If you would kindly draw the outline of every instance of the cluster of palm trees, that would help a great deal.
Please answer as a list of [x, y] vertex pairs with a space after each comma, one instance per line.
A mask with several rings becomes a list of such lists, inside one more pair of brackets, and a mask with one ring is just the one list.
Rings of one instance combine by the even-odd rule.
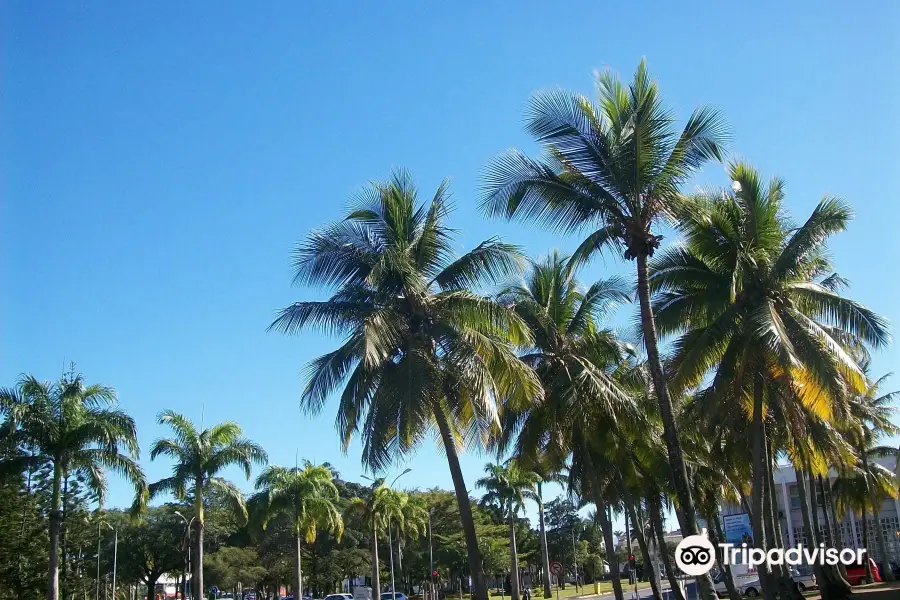
[[[475, 599], [487, 600], [487, 588], [458, 452], [467, 446], [514, 454], [517, 473], [492, 473], [489, 497], [512, 515], [523, 496], [513, 480], [524, 472], [550, 474], [567, 468], [567, 488], [583, 503], [594, 503], [611, 554], [613, 512], [623, 511], [638, 525], [634, 530], [645, 560], [653, 540], [663, 545], [661, 515], [671, 502], [684, 536], [699, 534], [698, 516], [710, 523], [710, 536], [719, 535], [718, 508], [726, 499], [741, 502], [751, 518], [756, 546], [768, 548], [783, 544], [774, 504], [773, 465], [784, 456], [795, 466], [801, 491], [834, 468], [862, 491], [850, 505], [878, 512], [879, 493], [897, 494], [896, 478], [871, 467], [879, 436], [894, 432], [886, 402], [875, 402], [866, 370], [870, 352], [890, 342], [886, 320], [844, 295], [847, 282], [833, 272], [826, 245], [832, 235], [845, 229], [852, 215], [845, 201], [825, 197], [803, 223], [790, 220], [780, 179], [763, 182], [754, 167], [736, 160], [728, 165], [731, 187], [691, 195], [683, 187], [704, 162], [725, 160], [727, 129], [718, 111], [698, 108], [679, 129], [642, 61], [629, 83], [608, 72], [597, 77], [598, 100], [560, 91], [538, 94], [531, 102], [526, 126], [546, 152], [538, 159], [513, 151], [491, 162], [484, 180], [482, 206], [486, 216], [527, 221], [560, 233], [585, 236], [572, 254], [527, 261], [518, 247], [492, 237], [461, 256], [454, 254], [446, 182], [424, 203], [404, 170], [362, 192], [344, 218], [310, 234], [294, 254], [295, 283], [331, 289], [328, 300], [298, 302], [281, 310], [270, 329], [290, 334], [313, 329], [343, 337], [341, 346], [311, 362], [301, 407], [316, 414], [334, 394], [338, 399], [336, 427], [345, 447], [359, 435], [364, 465], [376, 471], [405, 458], [433, 431], [444, 448], [459, 505]], [[636, 281], [611, 278], [583, 286], [577, 278], [583, 266], [604, 251], [636, 263]], [[605, 321], [611, 310], [637, 296], [636, 335], [618, 335]], [[787, 572], [762, 570], [765, 598], [790, 598], [795, 592]], [[836, 598], [848, 591], [839, 571], [819, 572], [825, 597]], [[807, 505], [803, 513], [810, 539], [819, 541], [818, 514]], [[683, 242], [663, 248], [659, 230], [665, 223], [675, 228]], [[704, 600], [716, 597], [709, 576], [696, 578]], [[609, 560], [617, 599], [624, 598], [615, 561]], [[666, 559], [666, 575], [673, 581], [677, 574]]]

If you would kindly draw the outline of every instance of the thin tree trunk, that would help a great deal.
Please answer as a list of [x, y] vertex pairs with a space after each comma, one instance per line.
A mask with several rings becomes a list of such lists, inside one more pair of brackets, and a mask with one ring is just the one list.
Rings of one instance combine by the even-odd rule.
[[49, 536], [50, 540], [50, 548], [48, 581], [47, 596], [48, 600], [59, 600], [59, 542], [61, 523], [60, 507], [61, 499], [61, 488], [62, 470], [55, 460], [52, 487]]
[[723, 580], [730, 600], [741, 600], [741, 596], [734, 582], [734, 577], [731, 568], [731, 564], [723, 560], [723, 551], [719, 550], [719, 543], [724, 542], [725, 538], [724, 533], [721, 528], [721, 524], [719, 520], [718, 510], [716, 507], [716, 514], [706, 516], [710, 526], [709, 533], [710, 540], [717, 549], [717, 558], [720, 568], [724, 574]]
[[538, 498], [539, 520], [541, 555], [541, 569], [544, 598], [552, 598], [552, 593], [549, 568], [549, 556], [547, 544], [545, 517], [541, 483], [537, 485], [539, 494]]
[[626, 498], [625, 504], [632, 521], [635, 525], [634, 530], [639, 547], [641, 551], [654, 599], [655, 598], [661, 598], [660, 590], [655, 567], [650, 551], [642, 530], [642, 526], [638, 526], [639, 521], [634, 507], [630, 501]]
[[[205, 527], [204, 523], [205, 519], [204, 514], [202, 481], [202, 477], [198, 475], [195, 486], [195, 511], [196, 533], [196, 544], [194, 560], [193, 588], [194, 594], [194, 600], [200, 600], [205, 597], [205, 590], [203, 576], [204, 548], [204, 531]], [[297, 600], [301, 600], [298, 596]]]
[[434, 412], [445, 450], [453, 482], [460, 514], [460, 518], [467, 546], [468, 563], [472, 580], [471, 600], [488, 600], [488, 594], [483, 571], [483, 562], [478, 543], [468, 492], [465, 485], [457, 451], [455, 438], [450, 428], [448, 420], [441, 407], [436, 407]]
[[597, 515], [600, 520], [604, 541], [605, 552], [610, 571], [610, 576], [616, 600], [624, 600], [624, 596], [621, 583], [621, 576], [618, 562], [615, 555], [613, 536], [612, 523], [607, 511], [607, 507], [603, 499], [599, 498], [599, 484], [595, 483], [598, 497], [595, 501], [597, 511]]
[[[832, 600], [843, 598], [852, 592], [850, 585], [842, 576], [839, 570], [833, 567], [827, 566], [823, 566], [822, 571], [825, 583], [829, 589], [827, 593]], [[812, 472], [808, 472], [808, 479], [810, 495], [811, 521], [813, 529], [813, 543], [816, 547], [823, 543], [819, 520], [817, 495], [816, 486], [816, 480]], [[822, 583], [820, 580], [820, 588], [823, 588]]]
[[372, 556], [372, 582], [373, 598], [377, 597], [381, 592], [380, 581], [380, 572], [377, 537], [377, 528], [373, 519]]
[[[777, 504], [774, 491], [774, 476], [773, 471], [774, 455], [771, 444], [767, 443], [765, 460], [766, 506], [765, 510], [767, 529], [767, 539], [770, 540], [769, 548], [783, 548], [783, 542], [778, 515]], [[784, 565], [774, 565], [772, 571], [779, 596], [784, 600], [802, 600], [802, 595], [793, 581], [788, 567]]]
[[[801, 513], [805, 531], [807, 532], [807, 545], [812, 548], [817, 546], [816, 538], [813, 533], [813, 525], [807, 495], [805, 477], [801, 469], [795, 465], [795, 479], [798, 487], [798, 491], [801, 507]], [[821, 590], [823, 600], [830, 600], [831, 596], [831, 587], [828, 579], [820, 566], [817, 563], [814, 567], [815, 574]]]
[[890, 561], [881, 525], [880, 512], [880, 507], [877, 501], [874, 485], [870, 485], [870, 477], [868, 456], [864, 448], [860, 453], [862, 458], [868, 496], [872, 510], [876, 540], [881, 556], [880, 572], [884, 581], [894, 581], [895, 579], [890, 565]]
[[295, 587], [297, 591], [294, 597], [295, 600], [302, 600], [303, 596], [302, 591], [302, 572], [301, 549], [301, 536], [299, 531], [296, 536], [296, 580]]
[[519, 576], [517, 548], [515, 526], [515, 518], [512, 509], [509, 516], [510, 540], [510, 577], [511, 591], [510, 600], [519, 600]]
[[[864, 503], [862, 512], [863, 538], [863, 548], [869, 548], [868, 523], [867, 510]], [[868, 559], [868, 555], [866, 555], [865, 566], [866, 572], [866, 576], [869, 581], [874, 581], [874, 573], [870, 562]]]
[[[763, 408], [763, 385], [762, 374], [755, 377], [752, 420], [752, 434], [753, 438], [752, 447], [752, 494], [751, 498], [752, 508], [751, 520], [753, 532], [753, 546], [764, 551], [768, 549], [766, 542], [765, 529], [766, 514], [765, 509], [765, 473], [766, 449], [765, 426]], [[757, 567], [764, 600], [775, 600], [775, 591], [768, 563], [764, 562]]]
[[60, 531], [61, 547], [60, 558], [61, 562], [60, 571], [60, 588], [59, 595], [64, 598], [68, 590], [69, 579], [68, 566], [68, 539], [66, 522], [67, 518], [68, 492], [68, 474], [64, 470], [63, 477], [63, 487], [61, 499], [62, 513], [60, 523]]
[[663, 529], [662, 518], [662, 507], [659, 495], [659, 490], [651, 490], [651, 496], [648, 498], [651, 512], [650, 518], [652, 527], [657, 540], [657, 544], [660, 549], [660, 555], [672, 592], [675, 594], [676, 600], [685, 600], [684, 595], [679, 585], [679, 581], [675, 572], [665, 541], [665, 533]]
[[[637, 263], [637, 283], [641, 322], [647, 355], [647, 360], [660, 409], [669, 462], [672, 473], [672, 481], [678, 502], [676, 513], [684, 536], [700, 534], [696, 520], [696, 509], [691, 493], [687, 469], [679, 439], [676, 420], [659, 353], [657, 336], [650, 298], [649, 279], [646, 254], [639, 252], [636, 257]], [[717, 600], [711, 578], [708, 573], [696, 578], [700, 599], [705, 600]]]

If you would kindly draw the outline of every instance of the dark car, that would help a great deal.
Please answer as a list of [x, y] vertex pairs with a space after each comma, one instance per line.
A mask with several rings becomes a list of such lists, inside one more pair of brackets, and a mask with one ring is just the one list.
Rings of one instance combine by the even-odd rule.
[[[852, 565], [847, 565], [846, 568], [848, 582], [852, 585], [858, 585], [867, 579], [865, 563], [860, 563]], [[867, 558], [873, 574], [874, 582], [879, 582], [883, 581], [876, 563], [873, 559]]]

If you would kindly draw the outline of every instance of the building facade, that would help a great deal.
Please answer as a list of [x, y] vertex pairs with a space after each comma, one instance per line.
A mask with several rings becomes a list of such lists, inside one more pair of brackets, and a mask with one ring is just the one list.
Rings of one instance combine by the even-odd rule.
[[[810, 546], [809, 540], [803, 525], [800, 497], [796, 482], [796, 474], [792, 466], [779, 466], [773, 474], [778, 515], [785, 547], [794, 547], [798, 545]], [[877, 519], [868, 513], [869, 545], [868, 554], [878, 562], [882, 559], [875, 535], [875, 528], [880, 527], [885, 539], [888, 554], [891, 559], [900, 561], [900, 500], [888, 499], [882, 503]], [[863, 549], [862, 520], [861, 516], [849, 512], [845, 515], [836, 515], [838, 526], [838, 546], [856, 549]], [[824, 535], [825, 519], [821, 496], [816, 498], [820, 532]], [[734, 505], [722, 506], [722, 516], [738, 515], [744, 512], [742, 507]], [[892, 471], [898, 467], [894, 458], [877, 459], [879, 464]], [[837, 476], [833, 471], [830, 475], [832, 482]], [[813, 496], [810, 492], [809, 499], [813, 503]]]

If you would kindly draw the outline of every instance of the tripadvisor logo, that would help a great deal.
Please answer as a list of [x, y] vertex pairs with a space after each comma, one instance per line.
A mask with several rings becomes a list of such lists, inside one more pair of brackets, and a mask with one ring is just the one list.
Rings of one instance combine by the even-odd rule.
[[[786, 549], [774, 548], [767, 551], [762, 549], [750, 547], [745, 543], [739, 546], [729, 543], [719, 543], [718, 547], [721, 553], [723, 564], [734, 565], [740, 564], [755, 567], [763, 564], [774, 565], [811, 565], [815, 564], [833, 566], [839, 564], [850, 565], [862, 563], [867, 552], [863, 549], [849, 549], [825, 548], [824, 544], [812, 549], [801, 546]], [[688, 576], [702, 576], [711, 570], [716, 558], [716, 549], [706, 536], [706, 529], [700, 535], [688, 536], [680, 541], [676, 548], [675, 559], [677, 566]]]

